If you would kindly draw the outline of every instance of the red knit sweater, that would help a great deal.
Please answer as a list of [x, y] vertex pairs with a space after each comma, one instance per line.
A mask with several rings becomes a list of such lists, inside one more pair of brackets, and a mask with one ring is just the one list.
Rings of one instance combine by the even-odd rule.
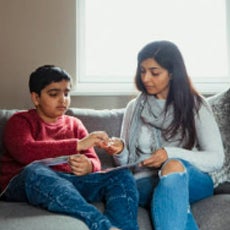
[[[1, 168], [0, 183], [1, 189], [4, 189], [12, 178], [22, 170], [24, 166], [36, 160], [40, 160], [40, 159], [67, 155], [76, 154], [77, 140], [85, 137], [88, 133], [86, 129], [80, 120], [74, 117], [65, 115], [61, 116], [55, 123], [45, 123], [37, 114], [36, 110], [32, 109], [32, 110], [20, 112], [13, 115], [6, 124], [3, 137], [3, 143], [6, 150], [0, 161]], [[91, 159], [93, 166], [93, 170], [97, 171], [101, 169], [101, 163], [93, 148], [91, 148], [86, 151], [81, 152]], [[68, 163], [53, 167], [55, 170], [70, 173], [71, 171]]]

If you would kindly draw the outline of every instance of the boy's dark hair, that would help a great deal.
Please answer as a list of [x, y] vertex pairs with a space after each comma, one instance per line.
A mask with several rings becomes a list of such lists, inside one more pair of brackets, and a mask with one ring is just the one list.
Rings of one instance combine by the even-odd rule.
[[45, 66], [38, 67], [35, 71], [31, 73], [29, 80], [29, 88], [30, 92], [34, 92], [38, 94], [40, 97], [41, 90], [51, 83], [54, 82], [59, 82], [63, 80], [65, 80], [71, 82], [71, 77], [66, 71], [59, 67], [52, 65], [43, 65]]

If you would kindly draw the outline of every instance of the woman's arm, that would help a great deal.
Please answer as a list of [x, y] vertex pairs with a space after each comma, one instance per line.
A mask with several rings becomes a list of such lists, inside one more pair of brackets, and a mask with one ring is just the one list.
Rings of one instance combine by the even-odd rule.
[[116, 165], [124, 165], [128, 163], [129, 149], [128, 145], [129, 137], [129, 133], [132, 116], [135, 108], [136, 99], [133, 99], [133, 100], [129, 102], [126, 108], [123, 119], [121, 128], [121, 132], [120, 137], [123, 142], [123, 149], [119, 154], [115, 154], [113, 155], [114, 159]]
[[224, 160], [224, 150], [222, 141], [219, 129], [216, 121], [210, 107], [206, 104], [201, 106], [198, 114], [195, 119], [195, 124], [197, 135], [197, 150], [188, 150], [180, 148], [174, 147], [164, 147], [167, 152], [169, 158], [180, 158], [188, 161], [201, 170], [205, 172], [211, 172], [219, 169], [222, 167]]

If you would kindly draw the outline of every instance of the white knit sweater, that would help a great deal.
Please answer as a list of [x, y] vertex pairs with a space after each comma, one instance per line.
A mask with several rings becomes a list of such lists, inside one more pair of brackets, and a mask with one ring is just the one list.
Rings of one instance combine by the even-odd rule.
[[[208, 106], [202, 104], [198, 114], [195, 118], [195, 124], [197, 135], [197, 141], [198, 145], [191, 150], [185, 149], [179, 146], [172, 146], [171, 143], [164, 142], [164, 147], [167, 152], [169, 158], [179, 158], [188, 161], [202, 171], [208, 173], [212, 176], [212, 173], [220, 169], [223, 164], [224, 160], [224, 151], [219, 129], [217, 125], [216, 121], [211, 110]], [[129, 151], [130, 148], [129, 143], [129, 135], [134, 135], [129, 132], [135, 108], [137, 105], [138, 97], [128, 103], [124, 116], [123, 121], [121, 133], [121, 138], [124, 140], [125, 146], [122, 152], [113, 156], [117, 165], [124, 165], [128, 163], [130, 154]]]

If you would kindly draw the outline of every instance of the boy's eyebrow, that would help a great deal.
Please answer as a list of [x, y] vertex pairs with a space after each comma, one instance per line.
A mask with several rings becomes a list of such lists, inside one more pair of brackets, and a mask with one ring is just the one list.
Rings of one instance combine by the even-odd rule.
[[[47, 92], [49, 93], [50, 92], [59, 92], [63, 90], [57, 88], [53, 88], [51, 90], [50, 88]], [[67, 88], [63, 91], [68, 92], [70, 91], [70, 88]]]

